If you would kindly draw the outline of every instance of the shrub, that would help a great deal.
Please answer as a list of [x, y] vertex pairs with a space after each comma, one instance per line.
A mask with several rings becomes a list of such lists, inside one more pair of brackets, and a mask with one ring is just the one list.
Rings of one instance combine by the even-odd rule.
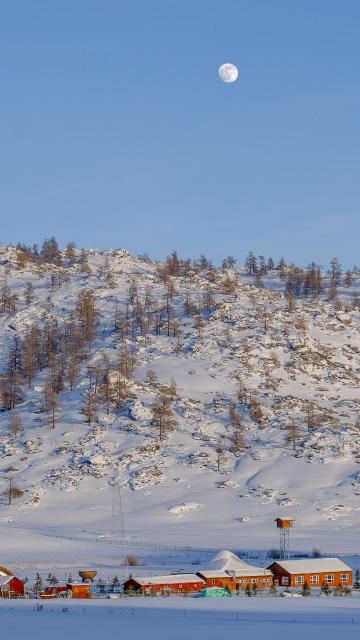
[[127, 555], [126, 560], [127, 567], [128, 566], [140, 566], [141, 564], [139, 560], [136, 556], [129, 554], [131, 555]]

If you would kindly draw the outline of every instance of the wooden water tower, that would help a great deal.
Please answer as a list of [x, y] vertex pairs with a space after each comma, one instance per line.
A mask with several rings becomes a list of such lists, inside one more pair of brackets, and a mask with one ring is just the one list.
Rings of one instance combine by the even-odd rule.
[[289, 540], [289, 536], [290, 528], [293, 528], [294, 519], [290, 517], [279, 517], [275, 519], [277, 527], [280, 531], [280, 559], [289, 559], [289, 551], [290, 547]]

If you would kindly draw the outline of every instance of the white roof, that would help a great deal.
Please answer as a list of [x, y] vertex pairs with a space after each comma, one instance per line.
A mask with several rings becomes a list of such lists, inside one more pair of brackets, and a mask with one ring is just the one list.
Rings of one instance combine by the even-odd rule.
[[132, 579], [142, 585], [162, 584], [163, 585], [182, 583], [195, 583], [204, 582], [202, 579], [194, 574], [183, 574], [160, 575], [144, 576], [138, 577], [132, 576], [131, 580]]
[[[212, 576], [207, 574], [209, 573], [206, 569], [205, 571], [199, 570], [204, 576], [206, 572], [207, 577], [214, 577], [219, 576], [219, 572], [235, 571], [236, 577], [258, 575], [271, 574], [271, 572], [264, 572], [264, 569], [248, 564], [233, 553], [227, 550], [222, 550], [208, 563], [209, 567], [209, 570], [215, 572]], [[226, 576], [230, 576], [227, 572]]]
[[274, 561], [286, 571], [291, 574], [308, 573], [335, 572], [348, 572], [353, 570], [338, 558], [312, 558], [314, 559], [284, 560], [280, 560]]
[[233, 570], [240, 569], [245, 566], [249, 566], [246, 563], [233, 553], [227, 550], [223, 550], [216, 554], [208, 563], [211, 567], [211, 569], [219, 569], [224, 571], [229, 570]]
[[0, 587], [7, 585], [14, 577], [15, 576], [8, 576], [0, 575]]
[[[273, 576], [272, 572], [266, 569], [254, 567], [250, 565], [247, 565], [246, 568], [235, 570], [235, 576], [236, 578], [256, 576]], [[227, 578], [231, 577], [230, 573], [229, 571], [213, 570], [200, 570], [199, 573], [207, 579], [212, 578]]]

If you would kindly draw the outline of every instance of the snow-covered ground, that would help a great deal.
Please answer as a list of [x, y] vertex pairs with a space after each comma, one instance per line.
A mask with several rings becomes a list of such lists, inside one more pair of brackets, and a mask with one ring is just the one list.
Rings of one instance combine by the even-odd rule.
[[82, 640], [96, 640], [100, 637], [130, 637], [136, 640], [145, 637], [152, 639], [171, 637], [175, 640], [181, 640], [188, 635], [216, 639], [225, 634], [235, 637], [269, 638], [290, 637], [296, 640], [319, 637], [331, 640], [358, 638], [360, 630], [359, 603], [353, 599], [339, 598], [268, 598], [231, 598], [223, 600], [197, 600], [181, 598], [156, 598], [118, 601], [64, 602], [44, 603], [42, 612], [37, 610], [34, 601], [9, 603], [0, 600], [0, 615], [1, 633], [5, 637], [26, 638], [40, 640], [61, 640], [65, 637], [76, 637]]
[[[114, 376], [122, 343], [114, 329], [115, 310], [129, 311], [129, 287], [135, 284], [142, 304], [149, 289], [154, 302], [152, 314], [164, 308], [165, 288], [157, 273], [158, 265], [131, 256], [125, 251], [87, 251], [91, 274], [81, 274], [78, 266], [64, 268], [67, 278], [59, 287], [49, 288], [50, 268], [39, 274], [31, 263], [20, 269], [15, 268], [16, 251], [12, 248], [0, 247], [0, 277], [18, 297], [16, 314], [0, 316], [0, 364], [3, 369], [14, 336], [22, 340], [33, 323], [51, 319], [67, 324], [81, 290], [93, 291], [98, 315], [95, 336], [88, 359], [83, 362], [73, 392], [66, 383], [62, 392], [54, 430], [42, 410], [46, 369], [36, 374], [29, 387], [24, 385], [24, 401], [17, 409], [25, 429], [17, 438], [7, 432], [8, 412], [0, 413], [0, 478], [10, 474], [25, 493], [10, 506], [0, 502], [0, 532], [1, 564], [28, 569], [94, 565], [118, 571], [124, 558], [130, 551], [152, 567], [158, 563], [142, 543], [264, 551], [278, 546], [278, 534], [273, 521], [279, 515], [292, 515], [296, 520], [291, 542], [293, 550], [310, 551], [315, 547], [330, 553], [357, 552], [360, 517], [360, 433], [357, 421], [360, 404], [360, 309], [346, 306], [359, 288], [358, 276], [349, 290], [339, 287], [337, 304], [328, 300], [325, 292], [318, 300], [298, 300], [292, 312], [283, 294], [283, 286], [275, 271], [263, 279], [267, 288], [257, 288], [243, 270], [218, 272], [213, 283], [204, 272], [173, 278], [175, 290], [171, 306], [181, 330], [179, 340], [167, 335], [166, 322], [159, 335], [151, 328], [146, 345], [138, 327], [124, 341], [126, 348], [136, 347], [136, 367], [128, 384], [131, 395], [120, 412], [100, 404], [89, 427], [81, 411], [88, 385], [87, 365], [98, 366], [106, 354]], [[168, 385], [173, 377], [177, 386], [173, 405], [177, 426], [161, 442], [150, 418], [160, 383]], [[240, 417], [244, 447], [235, 453], [231, 447], [230, 402]], [[118, 491], [112, 487], [115, 477], [121, 488], [127, 546], [105, 543], [120, 537], [122, 525], [118, 510]], [[247, 401], [241, 404], [237, 395], [239, 385], [260, 402], [262, 418], [256, 420]], [[186, 297], [201, 308], [200, 324], [192, 311], [188, 318], [183, 308]], [[99, 270], [107, 257], [114, 280], [110, 287]], [[35, 298], [27, 307], [23, 301], [26, 283], [33, 283]], [[225, 278], [238, 279], [235, 291], [226, 293]], [[146, 379], [149, 368], [156, 372], [158, 381], [152, 384]], [[307, 424], [310, 409], [318, 424], [309, 430]], [[294, 442], [289, 441], [289, 426], [296, 424]], [[203, 301], [210, 287], [212, 299], [208, 309]], [[220, 441], [223, 452], [220, 465], [216, 455]], [[174, 551], [166, 550], [166, 565], [171, 566], [169, 557]]]

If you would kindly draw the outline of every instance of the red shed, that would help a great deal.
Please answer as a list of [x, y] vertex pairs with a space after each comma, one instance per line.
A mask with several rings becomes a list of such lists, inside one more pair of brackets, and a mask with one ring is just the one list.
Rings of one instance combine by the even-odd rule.
[[90, 583], [67, 583], [66, 587], [68, 594], [68, 596], [74, 599], [90, 599]]
[[59, 585], [52, 585], [46, 586], [44, 590], [40, 594], [40, 598], [45, 599], [50, 599], [59, 597], [60, 595], [65, 596], [67, 596], [67, 589], [66, 585], [61, 585], [57, 584]]
[[145, 595], [177, 593], [195, 592], [199, 591], [206, 586], [205, 580], [194, 574], [169, 574], [171, 575], [154, 576], [130, 577], [124, 583], [124, 591], [129, 592], [133, 591]]
[[0, 597], [11, 598], [16, 598], [24, 596], [24, 584], [22, 580], [13, 575], [8, 576], [0, 575]]

